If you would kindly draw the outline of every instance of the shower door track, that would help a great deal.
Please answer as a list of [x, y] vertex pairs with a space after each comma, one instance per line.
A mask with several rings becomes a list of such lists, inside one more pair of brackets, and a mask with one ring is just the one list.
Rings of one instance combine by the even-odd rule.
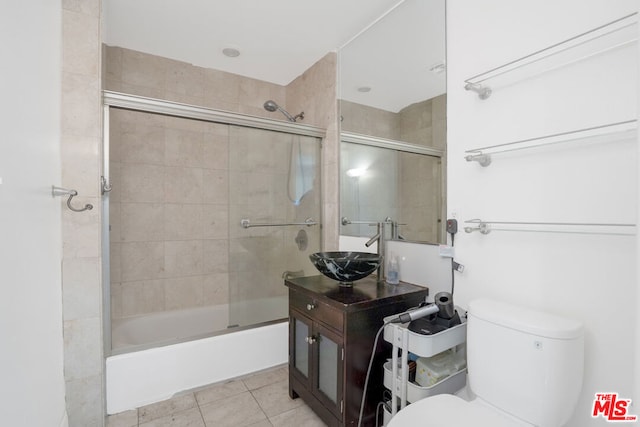
[[326, 130], [319, 127], [286, 121], [273, 120], [239, 113], [219, 110], [193, 105], [109, 91], [103, 91], [103, 104], [105, 108], [112, 107], [155, 113], [179, 117], [240, 126], [314, 137], [325, 138]]

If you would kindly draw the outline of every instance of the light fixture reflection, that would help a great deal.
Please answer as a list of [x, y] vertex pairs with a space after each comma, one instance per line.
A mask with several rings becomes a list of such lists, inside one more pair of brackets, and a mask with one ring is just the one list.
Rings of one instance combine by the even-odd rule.
[[346, 171], [346, 175], [350, 177], [361, 177], [366, 174], [367, 170], [366, 168], [353, 168]]

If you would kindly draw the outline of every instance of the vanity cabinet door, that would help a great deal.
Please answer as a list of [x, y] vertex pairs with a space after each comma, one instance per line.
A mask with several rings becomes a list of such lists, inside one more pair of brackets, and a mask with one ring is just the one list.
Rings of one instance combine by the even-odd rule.
[[314, 393], [323, 404], [326, 407], [338, 418], [342, 420], [343, 404], [343, 369], [344, 349], [342, 337], [329, 329], [324, 327], [318, 323], [314, 323], [314, 344], [313, 355], [318, 358], [312, 363], [316, 369], [313, 383]]
[[312, 350], [313, 332], [312, 321], [307, 317], [293, 310], [290, 313], [290, 369], [292, 374], [300, 381], [309, 387], [311, 384], [310, 379], [312, 356], [311, 352]]

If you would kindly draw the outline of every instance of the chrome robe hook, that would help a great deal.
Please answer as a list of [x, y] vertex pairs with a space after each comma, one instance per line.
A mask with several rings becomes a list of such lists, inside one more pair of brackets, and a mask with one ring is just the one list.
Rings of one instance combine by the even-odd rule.
[[72, 189], [67, 189], [59, 187], [52, 186], [52, 197], [59, 196], [69, 196], [66, 203], [69, 209], [75, 212], [81, 212], [93, 209], [93, 204], [87, 204], [82, 208], [75, 208], [71, 205], [71, 201], [73, 197], [77, 196], [77, 191]]

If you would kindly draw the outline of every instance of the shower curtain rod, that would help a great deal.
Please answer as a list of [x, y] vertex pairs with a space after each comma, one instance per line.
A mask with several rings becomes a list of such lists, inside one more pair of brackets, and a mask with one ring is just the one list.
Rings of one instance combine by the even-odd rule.
[[192, 105], [110, 91], [104, 90], [103, 95], [103, 104], [107, 106], [161, 114], [184, 118], [201, 120], [218, 123], [235, 125], [313, 137], [322, 138], [326, 137], [326, 129], [303, 124], [267, 119], [255, 116]]

